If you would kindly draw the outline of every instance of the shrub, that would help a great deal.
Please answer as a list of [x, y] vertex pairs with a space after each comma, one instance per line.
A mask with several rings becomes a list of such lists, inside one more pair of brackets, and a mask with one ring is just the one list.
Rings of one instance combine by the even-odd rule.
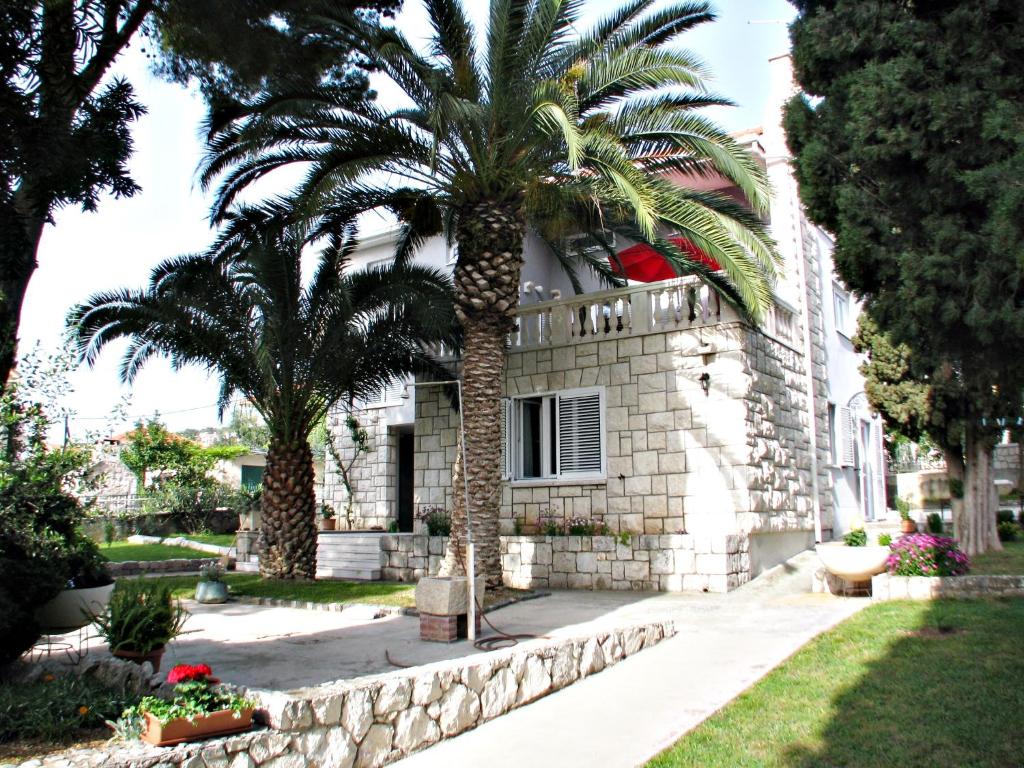
[[1014, 514], [1012, 510], [1008, 509], [999, 509], [997, 512], [997, 524], [1010, 523], [1014, 523]]
[[84, 509], [67, 488], [81, 474], [89, 459], [86, 452], [75, 448], [48, 450], [44, 440], [48, 423], [40, 407], [19, 402], [16, 387], [10, 387], [0, 401], [0, 499], [0, 597], [0, 666], [15, 659], [39, 638], [40, 629], [34, 617], [35, 610], [67, 587], [94, 586], [110, 582], [104, 568], [104, 560], [95, 545], [79, 532], [78, 527], [84, 516]]
[[189, 614], [172, 595], [172, 586], [159, 580], [141, 578], [119, 581], [107, 607], [93, 618], [99, 633], [109, 645], [111, 651], [127, 651], [148, 653], [164, 645], [180, 633]]
[[125, 707], [135, 703], [138, 697], [122, 688], [109, 686], [92, 677], [69, 674], [60, 676], [46, 675], [34, 682], [0, 682], [0, 743], [20, 739], [61, 743], [73, 740], [78, 730], [103, 728], [105, 721], [115, 719]]
[[927, 517], [927, 528], [930, 533], [942, 535], [941, 534], [945, 531], [941, 514], [932, 512]]
[[997, 532], [999, 540], [1003, 542], [1009, 542], [1016, 541], [1018, 536], [1019, 530], [1016, 524], [1012, 522], [1007, 522], [999, 522], [997, 526]]
[[954, 539], [925, 533], [904, 535], [890, 547], [892, 551], [887, 561], [889, 574], [904, 576], [954, 576], [966, 574], [969, 569], [969, 560], [966, 554], [959, 550]]
[[425, 524], [429, 536], [449, 536], [451, 532], [451, 516], [446, 508], [439, 506], [428, 506], [423, 508], [418, 512], [417, 517]]
[[862, 547], [867, 545], [867, 532], [862, 528], [856, 528], [846, 533], [843, 538], [845, 545], [853, 547]]
[[1022, 510], [1019, 515], [1018, 518], [1018, 522], [1021, 527], [1024, 528], [1024, 510]]
[[548, 536], [558, 536], [563, 535], [564, 531], [560, 523], [555, 518], [539, 518], [538, 523], [538, 531], [539, 535]]
[[911, 511], [910, 502], [906, 499], [898, 496], [895, 500], [896, 508], [902, 520], [910, 520], [910, 509]]
[[878, 542], [879, 546], [891, 546], [893, 540], [891, 534], [885, 533], [881, 533], [878, 538]]

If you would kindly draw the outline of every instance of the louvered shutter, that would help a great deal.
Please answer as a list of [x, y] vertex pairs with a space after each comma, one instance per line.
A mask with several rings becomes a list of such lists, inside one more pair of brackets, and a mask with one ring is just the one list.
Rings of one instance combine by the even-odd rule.
[[383, 391], [381, 401], [386, 404], [396, 403], [400, 401], [403, 384], [402, 380], [394, 380], [387, 385]]
[[839, 436], [841, 452], [841, 465], [847, 467], [854, 466], [856, 454], [855, 445], [856, 436], [855, 429], [855, 425], [851, 409], [842, 405], [839, 409]]
[[502, 479], [511, 479], [513, 475], [513, 459], [514, 455], [513, 446], [512, 426], [514, 422], [513, 415], [513, 401], [509, 398], [503, 398], [501, 412], [501, 439], [502, 461]]
[[560, 395], [558, 399], [558, 464], [560, 476], [585, 475], [598, 475], [603, 473], [603, 426], [601, 393], [598, 389], [578, 394]]

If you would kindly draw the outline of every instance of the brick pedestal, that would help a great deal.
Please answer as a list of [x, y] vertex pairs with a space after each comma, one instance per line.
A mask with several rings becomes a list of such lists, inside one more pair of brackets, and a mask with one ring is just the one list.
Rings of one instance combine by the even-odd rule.
[[[468, 637], [468, 614], [448, 615], [440, 615], [425, 613], [421, 611], [419, 615], [420, 619], [420, 638], [424, 641], [451, 643]], [[481, 623], [480, 614], [476, 613], [476, 632], [479, 636], [481, 629]]]

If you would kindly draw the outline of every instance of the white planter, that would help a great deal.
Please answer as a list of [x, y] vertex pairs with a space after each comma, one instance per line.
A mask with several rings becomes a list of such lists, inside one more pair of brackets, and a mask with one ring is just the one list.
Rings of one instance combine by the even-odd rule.
[[825, 568], [833, 575], [851, 582], [860, 582], [869, 581], [871, 577], [886, 570], [886, 565], [891, 549], [887, 546], [875, 546], [852, 547], [842, 542], [817, 544], [816, 551]]
[[49, 634], [59, 634], [79, 629], [89, 624], [90, 620], [85, 612], [100, 613], [107, 605], [115, 586], [113, 582], [108, 585], [91, 588], [64, 590], [36, 611], [35, 616], [43, 630]]

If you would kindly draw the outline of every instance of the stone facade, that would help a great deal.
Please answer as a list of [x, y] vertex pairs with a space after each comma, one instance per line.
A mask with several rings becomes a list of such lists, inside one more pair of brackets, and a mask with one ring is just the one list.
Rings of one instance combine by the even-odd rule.
[[[816, 429], [822, 529], [831, 529], [830, 476], [826, 468], [830, 451], [823, 346], [812, 343], [815, 401], [811, 404], [800, 315], [784, 306], [774, 307], [758, 330], [704, 292], [694, 301], [685, 282], [676, 287], [642, 287], [632, 294], [614, 293], [520, 311], [520, 332], [513, 336], [506, 369], [505, 394], [511, 398], [594, 386], [604, 390], [605, 478], [574, 483], [557, 480], [503, 481], [500, 512], [502, 534], [538, 532], [540, 520], [590, 519], [614, 533], [649, 536], [692, 535], [701, 548], [689, 547], [697, 561], [696, 570], [659, 574], [680, 585], [686, 575], [709, 578], [687, 580], [703, 589], [712, 581], [732, 589], [752, 577], [751, 557], [757, 560], [756, 573], [806, 548], [814, 539], [813, 471], [810, 430]], [[440, 388], [415, 389], [414, 491], [417, 508], [435, 504], [451, 509], [451, 471], [457, 445], [458, 417]], [[358, 460], [357, 501], [363, 519], [385, 527], [394, 517], [394, 451], [386, 429], [373, 429], [372, 416], [364, 424], [371, 436], [371, 452]], [[739, 568], [711, 565], [713, 555], [729, 553], [732, 540], [748, 540], [747, 558]], [[613, 581], [662, 585], [667, 579], [621, 577]], [[587, 582], [580, 573], [566, 572], [565, 584]], [[814, 336], [820, 336], [820, 319], [811, 314]], [[618, 312], [616, 327], [606, 319]]]
[[262, 703], [257, 715], [268, 729], [247, 734], [164, 748], [136, 744], [104, 750], [80, 749], [21, 764], [25, 767], [84, 768], [102, 764], [106, 768], [300, 768], [306, 766], [340, 768], [377, 768], [476, 726], [592, 675], [675, 634], [672, 622], [657, 622], [599, 632], [588, 636], [527, 643], [512, 649], [291, 692], [248, 691]]
[[[342, 530], [378, 528], [384, 530], [396, 518], [397, 478], [397, 442], [395, 433], [389, 428], [384, 408], [368, 408], [354, 411], [355, 417], [368, 436], [367, 451], [359, 456], [352, 465], [350, 475], [354, 493], [352, 519], [347, 519], [348, 495], [332, 451], [327, 450], [325, 460], [325, 478], [322, 500], [336, 511], [337, 527]], [[351, 435], [345, 423], [345, 413], [336, 407], [328, 417], [328, 429], [339, 457], [345, 462], [351, 461], [355, 449]]]

